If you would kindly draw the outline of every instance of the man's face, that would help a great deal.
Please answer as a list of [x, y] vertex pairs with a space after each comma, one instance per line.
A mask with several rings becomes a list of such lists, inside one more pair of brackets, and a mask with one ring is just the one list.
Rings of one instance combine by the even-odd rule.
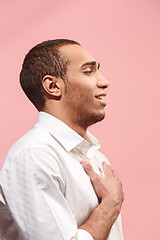
[[72, 121], [76, 124], [78, 124], [82, 127], [87, 127], [101, 120], [105, 117], [105, 113], [104, 108], [106, 105], [104, 98], [106, 95], [105, 88], [107, 88], [109, 83], [103, 77], [98, 71], [99, 65], [95, 59], [87, 50], [80, 46], [76, 45], [68, 45], [60, 48], [60, 51], [67, 56], [70, 61], [67, 67], [67, 77], [68, 81], [66, 91], [63, 97], [63, 101], [65, 109], [70, 116]]

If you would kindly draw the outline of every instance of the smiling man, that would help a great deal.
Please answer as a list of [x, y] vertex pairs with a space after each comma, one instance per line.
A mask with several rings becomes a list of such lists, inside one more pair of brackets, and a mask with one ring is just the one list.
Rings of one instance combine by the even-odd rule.
[[109, 165], [108, 161], [104, 155], [98, 151], [100, 144], [87, 130], [89, 126], [104, 119], [106, 103], [104, 99], [109, 82], [98, 72], [100, 65], [92, 55], [78, 43], [72, 40], [60, 39], [43, 42], [31, 49], [29, 53], [25, 57], [20, 76], [20, 81], [22, 88], [27, 96], [39, 111], [38, 120], [34, 127], [23, 136], [12, 146], [7, 156], [0, 175], [1, 194], [0, 197], [0, 225], [2, 240], [17, 240], [21, 239], [28, 240], [75, 240], [73, 239], [82, 240], [123, 240], [120, 211], [123, 200], [123, 194], [122, 185], [117, 174]]

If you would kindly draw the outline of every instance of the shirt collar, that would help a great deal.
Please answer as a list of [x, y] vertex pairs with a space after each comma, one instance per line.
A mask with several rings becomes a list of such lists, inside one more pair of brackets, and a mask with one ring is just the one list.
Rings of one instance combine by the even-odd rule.
[[38, 119], [38, 124], [40, 124], [47, 129], [50, 134], [54, 136], [63, 146], [69, 153], [72, 149], [73, 149], [79, 145], [81, 149], [82, 144], [83, 146], [86, 150], [85, 152], [87, 153], [89, 149], [94, 147], [95, 149], [99, 149], [100, 147], [99, 141], [88, 131], [87, 132], [87, 141], [83, 138], [67, 125], [63, 122], [57, 118], [45, 112], [39, 112]]

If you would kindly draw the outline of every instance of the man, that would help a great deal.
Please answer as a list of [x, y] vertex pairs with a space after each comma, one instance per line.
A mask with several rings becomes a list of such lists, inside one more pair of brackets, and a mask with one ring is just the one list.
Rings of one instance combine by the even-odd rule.
[[123, 195], [122, 186], [117, 174], [108, 164], [108, 160], [98, 150], [100, 146], [98, 141], [87, 131], [88, 126], [102, 120], [105, 116], [104, 110], [106, 103], [104, 99], [108, 85], [108, 81], [103, 78], [98, 69], [100, 65], [91, 54], [78, 43], [71, 40], [59, 39], [44, 42], [36, 46], [26, 55], [20, 76], [20, 83], [25, 93], [39, 111], [38, 121], [33, 128], [29, 131], [13, 145], [8, 154], [2, 169], [0, 177], [1, 190], [0, 221], [2, 240], [17, 240], [21, 239], [28, 240], [69, 240], [73, 239], [84, 240], [103, 240], [107, 239], [114, 240], [119, 240], [123, 239], [121, 224], [120, 210], [123, 200]]

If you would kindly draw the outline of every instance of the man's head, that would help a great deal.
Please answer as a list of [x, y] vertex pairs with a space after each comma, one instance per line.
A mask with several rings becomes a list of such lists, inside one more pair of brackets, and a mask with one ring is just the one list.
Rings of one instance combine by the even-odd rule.
[[22, 71], [20, 76], [20, 80], [22, 87], [26, 94], [36, 107], [38, 110], [42, 110], [55, 116], [69, 125], [77, 126], [80, 128], [85, 129], [92, 124], [102, 120], [105, 115], [104, 107], [107, 106], [103, 98], [104, 98], [106, 94], [105, 90], [108, 86], [108, 82], [99, 72], [99, 67], [100, 65], [90, 53], [77, 42], [70, 40], [52, 40], [40, 44], [35, 47], [29, 52], [24, 61]]
[[66, 45], [81, 45], [77, 42], [72, 40], [64, 39], [57, 39], [55, 40], [51, 40], [43, 42], [39, 44], [32, 48], [26, 56], [23, 63], [22, 68], [20, 75], [20, 83], [23, 90], [32, 103], [33, 103], [38, 110], [42, 110], [43, 109], [45, 104], [44, 91], [42, 84], [42, 80], [45, 75], [48, 75], [56, 77], [61, 77], [65, 82], [66, 78], [66, 72], [67, 66], [70, 60], [59, 51], [59, 48]]

